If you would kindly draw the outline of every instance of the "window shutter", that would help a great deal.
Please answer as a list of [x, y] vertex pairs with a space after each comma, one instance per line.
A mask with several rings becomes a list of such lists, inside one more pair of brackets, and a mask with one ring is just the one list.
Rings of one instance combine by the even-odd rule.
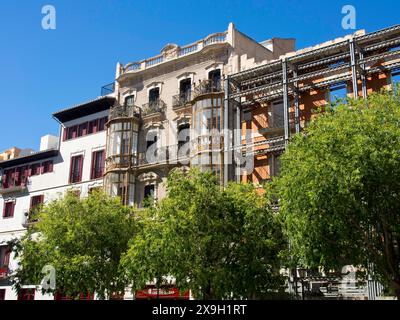
[[9, 217], [13, 217], [14, 215], [14, 211], [16, 202], [14, 200], [11, 205], [11, 214], [10, 212]]
[[83, 180], [82, 179], [83, 163], [83, 156], [79, 156], [79, 181]]
[[68, 128], [66, 127], [64, 127], [63, 132], [63, 141], [66, 141], [67, 140]]
[[4, 267], [8, 267], [10, 259], [10, 253], [11, 253], [10, 249], [7, 249], [5, 252], [5, 254], [3, 260], [3, 265]]
[[48, 172], [53, 172], [53, 161], [49, 161], [48, 168]]
[[7, 174], [3, 174], [2, 177], [2, 187], [5, 188], [7, 184]]

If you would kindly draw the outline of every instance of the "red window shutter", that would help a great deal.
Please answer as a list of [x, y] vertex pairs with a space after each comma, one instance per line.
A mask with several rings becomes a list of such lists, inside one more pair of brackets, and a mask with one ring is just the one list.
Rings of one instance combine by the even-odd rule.
[[5, 188], [7, 187], [7, 175], [5, 172], [2, 176], [2, 187]]
[[5, 254], [3, 260], [3, 267], [8, 267], [10, 260], [10, 256], [11, 252], [8, 248], [5, 252]]
[[71, 157], [70, 164], [70, 170], [69, 179], [69, 183], [72, 183], [73, 174], [74, 158], [75, 157]]
[[48, 172], [53, 172], [53, 161], [49, 161], [48, 168]]
[[83, 180], [82, 179], [83, 165], [83, 156], [80, 156], [79, 159], [79, 181]]
[[64, 127], [63, 130], [63, 141], [66, 141], [67, 139], [68, 132], [68, 128], [66, 127]]
[[95, 166], [96, 156], [96, 152], [94, 152], [92, 153], [91, 166], [91, 174], [90, 178], [93, 179], [95, 178]]
[[9, 217], [13, 217], [14, 215], [14, 211], [16, 202], [14, 200], [11, 204], [11, 214], [10, 212]]

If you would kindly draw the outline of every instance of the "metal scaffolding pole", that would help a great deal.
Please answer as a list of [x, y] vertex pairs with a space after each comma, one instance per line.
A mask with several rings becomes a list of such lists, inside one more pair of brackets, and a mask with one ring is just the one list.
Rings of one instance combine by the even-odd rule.
[[349, 44], [350, 51], [351, 65], [352, 80], [353, 90], [353, 95], [354, 99], [357, 99], [358, 97], [357, 75], [357, 66], [356, 61], [355, 48], [354, 39], [350, 39]]
[[282, 78], [283, 98], [284, 118], [284, 130], [285, 144], [287, 144], [289, 139], [290, 133], [289, 112], [289, 105], [288, 90], [287, 69], [287, 61], [285, 57], [282, 61]]
[[[299, 102], [298, 85], [298, 81], [294, 81], [294, 87], [293, 91], [294, 95], [294, 101], [295, 121], [295, 127], [296, 133], [299, 133], [300, 131], [300, 121]], [[297, 79], [297, 66], [294, 66], [293, 73], [293, 78]]]
[[[235, 124], [235, 147], [237, 147], [241, 145], [241, 133], [241, 110], [240, 105], [238, 102], [236, 105], [236, 112], [235, 117], [236, 115]], [[240, 182], [240, 164], [239, 166], [237, 165], [235, 169], [235, 174], [236, 182]]]
[[229, 77], [226, 77], [224, 81], [224, 91], [225, 95], [224, 104], [224, 155], [224, 180], [223, 182], [225, 186], [228, 184], [229, 176], [229, 164], [231, 161], [231, 159], [229, 159], [231, 144], [230, 146], [231, 140], [229, 134], [229, 81]]
[[[361, 68], [361, 72], [362, 90], [362, 95], [364, 99], [367, 98], [367, 82], [365, 70], [365, 65], [363, 62], [360, 66]], [[364, 55], [361, 49], [360, 48], [359, 57], [361, 61], [362, 59], [363, 61]]]

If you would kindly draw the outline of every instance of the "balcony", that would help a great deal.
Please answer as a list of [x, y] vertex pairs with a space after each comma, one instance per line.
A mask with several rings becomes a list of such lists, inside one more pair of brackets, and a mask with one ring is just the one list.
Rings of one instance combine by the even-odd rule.
[[167, 62], [173, 60], [192, 55], [193, 54], [198, 53], [209, 48], [213, 48], [217, 45], [223, 45], [228, 43], [227, 38], [227, 32], [218, 32], [210, 35], [203, 39], [187, 45], [180, 47], [176, 45], [172, 51], [168, 50], [156, 56], [149, 58], [136, 62], [131, 62], [121, 67], [121, 75], [139, 72]]
[[198, 85], [194, 87], [193, 99], [201, 95], [213, 93], [219, 93], [223, 92], [222, 83], [221, 85], [221, 80], [216, 80], [218, 81], [212, 80], [203, 80]]
[[174, 111], [187, 107], [190, 103], [192, 99], [192, 92], [190, 91], [186, 92], [183, 92], [177, 95], [173, 96], [173, 98], [172, 107]]
[[21, 181], [22, 182], [14, 181], [10, 183], [6, 181], [3, 182], [0, 187], [0, 194], [2, 195], [10, 193], [22, 192], [27, 190], [28, 180], [28, 178], [26, 178]]
[[24, 228], [28, 228], [30, 226], [34, 224], [38, 221], [37, 216], [36, 218], [37, 211], [33, 209], [31, 209], [26, 211], [25, 210], [23, 217], [22, 225]]
[[177, 145], [172, 145], [170, 146], [166, 146], [158, 148], [155, 154], [151, 158], [147, 157], [146, 152], [142, 152], [138, 154], [138, 158], [137, 163], [138, 166], [153, 166], [166, 163], [173, 164], [184, 162], [188, 162], [189, 158], [189, 155], [182, 155], [178, 154], [179, 146]]
[[124, 105], [115, 105], [110, 109], [109, 118], [110, 121], [117, 118], [139, 118], [140, 116], [141, 111], [139, 107], [134, 105], [130, 106]]
[[165, 112], [166, 106], [165, 102], [163, 100], [159, 99], [152, 101], [143, 105], [142, 109], [142, 113], [141, 113], [143, 118], [147, 118], [155, 116], [160, 116]]

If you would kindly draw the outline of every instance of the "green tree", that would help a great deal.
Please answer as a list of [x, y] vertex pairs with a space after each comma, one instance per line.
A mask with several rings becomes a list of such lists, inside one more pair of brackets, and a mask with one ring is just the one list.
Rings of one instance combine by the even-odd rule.
[[114, 292], [124, 290], [126, 281], [119, 269], [120, 257], [127, 249], [129, 240], [133, 237], [134, 226], [131, 211], [128, 207], [123, 206], [118, 198], [113, 199], [98, 191], [94, 191], [87, 198], [81, 199], [69, 191], [62, 199], [53, 201], [39, 209], [37, 213], [38, 222], [29, 228], [25, 236], [13, 243], [13, 249], [19, 261], [19, 265], [13, 276], [13, 285], [18, 292], [23, 284], [39, 284], [44, 276], [41, 269], [46, 265], [50, 265], [56, 269], [56, 288], [49, 288], [43, 291], [49, 293], [63, 293], [74, 299], [78, 297], [80, 293], [96, 292], [100, 298], [105, 298]]
[[183, 290], [191, 289], [196, 298], [205, 299], [234, 298], [242, 297], [249, 298], [260, 298], [269, 296], [282, 287], [283, 279], [280, 275], [278, 254], [284, 245], [283, 238], [275, 218], [262, 195], [258, 194], [253, 185], [230, 184], [225, 190], [220, 186], [213, 172], [202, 173], [193, 168], [187, 173], [177, 170], [171, 172], [167, 182], [168, 196], [142, 214], [139, 231], [132, 241], [129, 250], [122, 260], [123, 269], [127, 271], [127, 277], [134, 281], [133, 288], [140, 289], [147, 282], [157, 278], [159, 284], [163, 284], [163, 276], [169, 275], [175, 277], [177, 286]]
[[368, 267], [375, 277], [400, 297], [400, 132], [400, 98], [390, 93], [373, 94], [366, 100], [350, 101], [346, 104], [340, 104], [331, 110], [319, 115], [303, 133], [295, 136], [281, 159], [281, 175], [277, 182], [280, 200], [280, 213], [286, 233], [289, 239], [293, 261], [307, 267], [322, 267], [326, 270], [339, 270], [343, 265], [352, 264], [365, 271]]

